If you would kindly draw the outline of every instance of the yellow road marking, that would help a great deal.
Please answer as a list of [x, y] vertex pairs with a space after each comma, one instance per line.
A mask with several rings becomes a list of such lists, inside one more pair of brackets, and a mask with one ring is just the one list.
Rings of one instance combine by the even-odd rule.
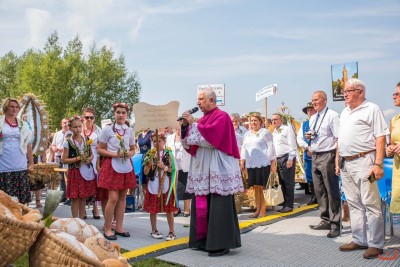
[[[189, 237], [182, 237], [184, 238], [179, 238], [175, 240], [162, 242], [141, 248], [130, 251], [123, 254], [126, 259], [130, 259], [142, 256], [151, 253], [176, 246], [189, 244]], [[291, 212], [287, 213], [281, 213], [270, 215], [264, 217], [246, 221], [239, 223], [239, 228], [241, 229], [256, 225], [261, 222], [266, 222], [277, 219], [289, 216], [303, 211], [312, 209], [318, 206], [318, 204], [313, 204], [315, 205], [304, 206], [295, 209]]]

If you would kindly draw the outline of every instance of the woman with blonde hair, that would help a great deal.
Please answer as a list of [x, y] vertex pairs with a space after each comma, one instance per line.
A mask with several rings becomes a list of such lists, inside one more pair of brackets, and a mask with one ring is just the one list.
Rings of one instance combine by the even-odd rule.
[[34, 163], [33, 161], [32, 146], [30, 143], [32, 133], [29, 129], [27, 123], [17, 118], [20, 108], [18, 100], [14, 98], [7, 98], [3, 103], [2, 109], [5, 115], [0, 116], [0, 190], [2, 190], [9, 195], [17, 197], [20, 203], [26, 204], [31, 201], [30, 187], [28, 179], [28, 168], [32, 167]]
[[266, 208], [263, 194], [263, 190], [267, 183], [270, 172], [276, 173], [276, 155], [272, 136], [267, 129], [262, 128], [263, 120], [259, 112], [255, 112], [250, 114], [249, 118], [250, 122], [250, 129], [244, 136], [241, 150], [240, 165], [242, 170], [247, 169], [248, 175], [248, 185], [253, 187], [255, 191], [256, 211], [248, 217], [253, 218], [262, 217], [266, 215]]

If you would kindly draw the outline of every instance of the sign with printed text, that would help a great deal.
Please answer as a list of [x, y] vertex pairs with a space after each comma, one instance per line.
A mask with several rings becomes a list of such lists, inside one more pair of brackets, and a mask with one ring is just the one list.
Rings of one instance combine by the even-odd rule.
[[135, 131], [148, 128], [152, 130], [162, 128], [169, 127], [176, 128], [175, 129], [180, 127], [177, 121], [178, 116], [179, 102], [177, 101], [172, 101], [165, 105], [153, 105], [143, 102], [138, 103], [133, 105], [132, 109], [134, 114], [135, 120], [135, 124], [133, 128]]
[[262, 99], [266, 98], [273, 95], [277, 93], [277, 84], [271, 84], [273, 85], [269, 85], [263, 88], [256, 93], [256, 101], [258, 101]]
[[204, 89], [209, 88], [213, 89], [215, 92], [217, 97], [216, 102], [217, 106], [224, 106], [225, 104], [225, 84], [210, 84], [208, 85], [199, 85], [198, 88], [197, 92], [198, 92]]

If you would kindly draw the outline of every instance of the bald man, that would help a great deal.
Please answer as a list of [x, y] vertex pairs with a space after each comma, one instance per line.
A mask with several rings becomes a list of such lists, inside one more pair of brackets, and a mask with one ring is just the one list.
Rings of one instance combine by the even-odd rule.
[[338, 113], [332, 110], [327, 107], [327, 97], [325, 92], [321, 91], [315, 91], [312, 97], [312, 104], [317, 113], [310, 117], [310, 131], [304, 135], [310, 143], [308, 151], [312, 156], [312, 174], [315, 192], [319, 206], [321, 221], [318, 225], [310, 225], [310, 228], [316, 230], [329, 230], [327, 237], [332, 238], [340, 236], [340, 211], [341, 201], [339, 185], [339, 178], [336, 174], [336, 150], [339, 127], [339, 117]]

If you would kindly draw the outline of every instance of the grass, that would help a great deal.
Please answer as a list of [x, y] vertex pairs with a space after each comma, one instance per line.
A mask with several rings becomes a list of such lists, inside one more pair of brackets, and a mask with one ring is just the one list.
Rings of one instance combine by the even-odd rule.
[[[171, 263], [161, 260], [155, 258], [152, 258], [143, 260], [134, 263], [132, 266], [139, 267], [169, 267], [173, 266], [177, 267], [182, 266], [177, 264]], [[29, 267], [29, 257], [28, 253], [25, 253], [25, 254], [16, 260], [12, 265], [14, 267]], [[124, 250], [125, 253], [128, 250]], [[121, 251], [123, 254], [123, 249]]]

